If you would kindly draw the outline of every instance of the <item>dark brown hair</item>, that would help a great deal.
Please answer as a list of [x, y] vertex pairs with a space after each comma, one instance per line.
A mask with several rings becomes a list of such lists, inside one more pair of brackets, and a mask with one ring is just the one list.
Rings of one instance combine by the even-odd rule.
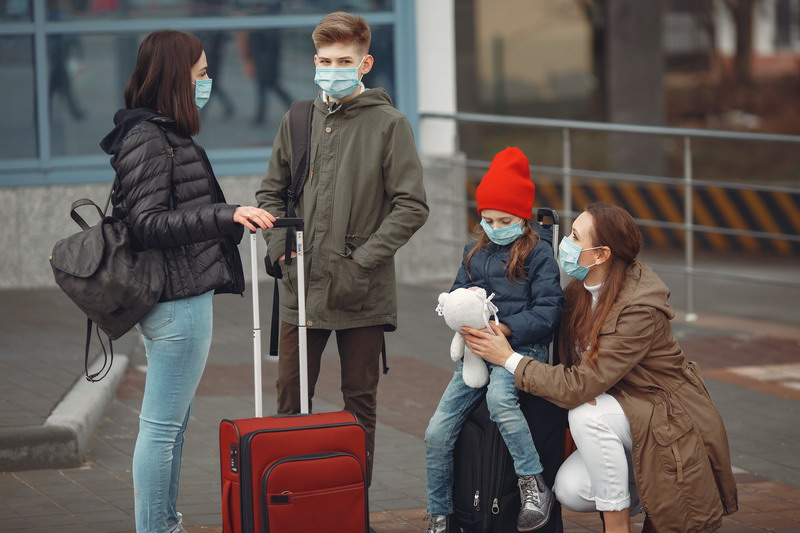
[[[529, 221], [525, 221], [525, 226], [522, 235], [513, 242], [509, 254], [509, 261], [505, 266], [507, 278], [512, 281], [521, 282], [529, 279], [525, 269], [525, 261], [527, 257], [535, 248], [539, 239], [538, 233], [531, 228]], [[469, 266], [472, 256], [480, 250], [493, 244], [479, 224], [474, 230], [475, 234], [479, 235], [476, 246], [469, 251], [464, 261], [465, 269], [472, 281], [472, 277], [469, 271]]]
[[198, 62], [203, 51], [201, 41], [195, 37], [186, 33], [172, 30], [158, 30], [148, 35], [140, 45], [136, 65], [128, 81], [124, 94], [126, 109], [147, 108], [168, 116], [176, 121], [178, 130], [193, 137], [200, 131], [200, 118], [194, 99], [191, 71], [193, 66]]
[[317, 51], [320, 47], [337, 43], [348, 45], [352, 44], [356, 45], [361, 53], [367, 54], [371, 41], [371, 32], [366, 20], [361, 17], [344, 12], [334, 12], [322, 18], [312, 33], [312, 39]]
[[[600, 330], [623, 286], [628, 268], [636, 259], [642, 247], [642, 238], [641, 233], [632, 216], [622, 208], [602, 202], [597, 202], [588, 206], [585, 210], [593, 219], [591, 234], [593, 245], [609, 247], [610, 251], [608, 276], [603, 283], [596, 306], [592, 308], [592, 296], [585, 288], [582, 281], [573, 279], [565, 289], [562, 328], [560, 339], [560, 353], [569, 355], [569, 359], [574, 365], [586, 359], [591, 365], [595, 365], [599, 356], [598, 347]], [[581, 358], [581, 353], [589, 346], [589, 352]]]

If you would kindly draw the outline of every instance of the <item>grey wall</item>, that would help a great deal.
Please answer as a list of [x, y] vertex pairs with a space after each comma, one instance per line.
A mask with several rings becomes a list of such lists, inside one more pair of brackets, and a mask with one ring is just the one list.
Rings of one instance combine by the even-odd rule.
[[[0, 289], [55, 287], [48, 259], [55, 241], [76, 232], [79, 228], [69, 216], [70, 205], [76, 199], [85, 197], [93, 200], [103, 207], [111, 184], [87, 184], [0, 188], [0, 228]], [[461, 250], [465, 242], [465, 194], [463, 169], [454, 169], [450, 163], [433, 160], [424, 161], [425, 171], [425, 182], [431, 214], [427, 223], [397, 255], [396, 259], [399, 282], [447, 282], [454, 277], [461, 258]], [[261, 181], [261, 176], [220, 178], [220, 182], [229, 202], [246, 205], [255, 203], [254, 194]], [[243, 240], [240, 249], [248, 281], [250, 268], [249, 243]], [[90, 224], [96, 220], [87, 208], [81, 209]], [[261, 239], [259, 257], [264, 251]]]

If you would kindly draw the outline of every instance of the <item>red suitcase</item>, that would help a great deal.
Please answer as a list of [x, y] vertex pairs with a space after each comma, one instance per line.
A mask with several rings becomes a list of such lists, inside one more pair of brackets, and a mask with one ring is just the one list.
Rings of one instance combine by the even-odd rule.
[[[253, 284], [255, 395], [256, 417], [237, 420], [223, 420], [220, 425], [220, 457], [222, 496], [223, 533], [334, 533], [367, 532], [368, 510], [366, 484], [366, 433], [352, 412], [343, 411], [308, 415], [307, 354], [305, 320], [302, 229], [302, 219], [278, 219], [276, 226], [290, 226], [296, 229], [298, 279], [300, 367], [301, 379], [301, 415], [262, 417], [261, 378], [261, 344], [258, 305], [258, 284]], [[250, 233], [253, 280], [257, 280], [256, 233]]]

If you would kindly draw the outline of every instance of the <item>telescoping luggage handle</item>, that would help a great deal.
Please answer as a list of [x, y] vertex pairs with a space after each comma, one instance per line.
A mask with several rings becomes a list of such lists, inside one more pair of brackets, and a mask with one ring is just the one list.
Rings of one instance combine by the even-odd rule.
[[[554, 209], [548, 208], [539, 208], [537, 211], [537, 223], [544, 225], [544, 218], [549, 217], [552, 221], [550, 225], [552, 229], [552, 241], [553, 253], [556, 260], [558, 260], [559, 244], [559, 215]], [[553, 340], [548, 347], [548, 356], [549, 364], [552, 365], [554, 364], [555, 335]]]
[[[277, 219], [273, 224], [273, 228], [290, 227], [295, 228], [298, 281], [298, 306], [299, 324], [298, 331], [299, 341], [300, 383], [301, 413], [309, 414], [306, 320], [304, 272], [304, 260], [303, 237], [304, 224], [301, 218], [286, 217]], [[255, 417], [263, 417], [261, 349], [261, 333], [259, 307], [258, 271], [257, 250], [257, 233], [251, 230], [250, 234], [251, 252], [251, 265], [253, 300], [253, 338], [254, 360], [255, 410]]]

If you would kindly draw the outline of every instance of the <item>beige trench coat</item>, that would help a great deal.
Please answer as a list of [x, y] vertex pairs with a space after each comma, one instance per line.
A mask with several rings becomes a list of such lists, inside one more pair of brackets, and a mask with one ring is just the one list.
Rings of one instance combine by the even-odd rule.
[[641, 504], [658, 533], [714, 531], [720, 527], [722, 517], [737, 511], [737, 490], [731, 467], [727, 438], [723, 422], [704, 384], [697, 365], [687, 360], [673, 333], [669, 321], [675, 315], [667, 303], [669, 290], [648, 266], [635, 261], [629, 268], [626, 282], [600, 333], [598, 368], [586, 364], [570, 367], [545, 365], [526, 358], [515, 371], [516, 386], [520, 389], [545, 398], [564, 408], [574, 408], [606, 391], [618, 400], [629, 419], [633, 444], [633, 467]]

